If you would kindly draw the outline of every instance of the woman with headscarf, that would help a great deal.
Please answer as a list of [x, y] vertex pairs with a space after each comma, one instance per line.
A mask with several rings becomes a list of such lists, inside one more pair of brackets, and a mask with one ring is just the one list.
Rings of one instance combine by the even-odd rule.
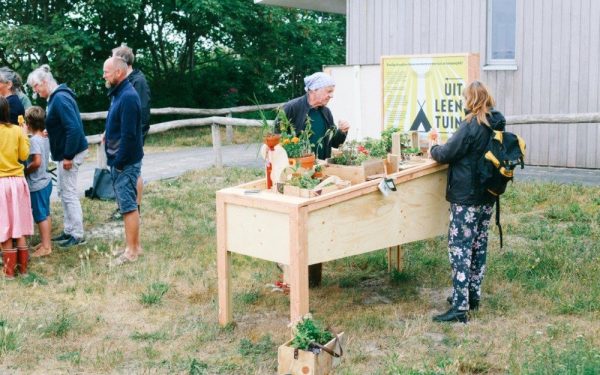
[[[347, 121], [341, 120], [336, 128], [331, 111], [326, 105], [332, 99], [335, 88], [335, 82], [331, 76], [322, 72], [318, 72], [304, 78], [306, 94], [300, 97], [291, 100], [285, 104], [282, 109], [294, 128], [295, 132], [299, 135], [305, 128], [307, 119], [310, 119], [312, 131], [313, 133], [310, 138], [310, 142], [314, 145], [314, 150], [318, 159], [325, 159], [331, 156], [331, 147], [337, 147], [344, 143], [345, 139], [350, 126]], [[329, 129], [332, 137], [324, 137]], [[279, 132], [281, 130], [276, 126], [275, 132]]]
[[[335, 82], [331, 76], [322, 72], [317, 72], [304, 78], [306, 95], [290, 100], [282, 108], [298, 136], [304, 130], [307, 120], [310, 120], [312, 132], [310, 142], [314, 147], [314, 151], [318, 159], [325, 159], [331, 156], [331, 147], [337, 148], [344, 143], [350, 126], [348, 122], [340, 119], [337, 128], [330, 110], [326, 105], [333, 97], [335, 86]], [[315, 287], [320, 285], [322, 276], [322, 263], [309, 265], [309, 286]], [[275, 132], [280, 132], [280, 127], [276, 126]], [[329, 130], [330, 135], [326, 136]]]

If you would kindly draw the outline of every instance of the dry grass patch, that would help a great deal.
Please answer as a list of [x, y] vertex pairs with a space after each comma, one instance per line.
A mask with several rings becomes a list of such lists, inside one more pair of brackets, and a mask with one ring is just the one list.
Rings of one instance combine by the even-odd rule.
[[[142, 238], [145, 254], [138, 262], [118, 268], [109, 268], [110, 251], [122, 245], [122, 224], [108, 221], [114, 202], [83, 201], [88, 244], [77, 249], [54, 252], [51, 257], [31, 261], [31, 276], [12, 282], [0, 281], [0, 296], [5, 303], [0, 308], [0, 373], [128, 373], [275, 374], [277, 346], [288, 339], [289, 299], [266, 286], [278, 279], [280, 271], [272, 263], [233, 254], [234, 326], [221, 327], [217, 324], [215, 190], [260, 177], [261, 170], [228, 169], [193, 172], [181, 178], [149, 184], [144, 195]], [[496, 234], [490, 236], [489, 266], [481, 308], [467, 325], [433, 324], [430, 316], [446, 310], [450, 283], [445, 238], [438, 238], [406, 245], [404, 271], [388, 274], [384, 250], [324, 264], [324, 286], [311, 290], [311, 309], [316, 318], [347, 334], [346, 356], [335, 374], [593, 374], [600, 366], [600, 199], [600, 189], [546, 184], [524, 184], [512, 187], [503, 199], [504, 249], [499, 248]], [[54, 206], [55, 229], [60, 228], [60, 207]]]

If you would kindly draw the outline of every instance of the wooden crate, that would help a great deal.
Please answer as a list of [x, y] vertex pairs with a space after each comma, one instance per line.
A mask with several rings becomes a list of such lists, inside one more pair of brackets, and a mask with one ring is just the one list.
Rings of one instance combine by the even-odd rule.
[[[315, 354], [309, 351], [297, 350], [290, 346], [292, 339], [278, 348], [278, 374], [283, 375], [325, 375], [330, 373], [332, 369], [340, 363], [342, 356], [335, 358], [322, 350], [319, 354]], [[343, 353], [342, 350], [344, 347], [344, 331], [324, 346], [338, 353]]]
[[383, 159], [366, 160], [361, 166], [350, 166], [328, 163], [323, 172], [326, 176], [336, 176], [344, 180], [350, 181], [353, 185], [375, 178], [383, 177], [386, 171], [385, 167], [385, 163]]
[[334, 184], [326, 186], [322, 188], [316, 189], [305, 189], [287, 184], [285, 184], [283, 190], [283, 194], [298, 197], [307, 198], [311, 198], [323, 195], [340, 189], [349, 186], [349, 184], [340, 184], [338, 185]]

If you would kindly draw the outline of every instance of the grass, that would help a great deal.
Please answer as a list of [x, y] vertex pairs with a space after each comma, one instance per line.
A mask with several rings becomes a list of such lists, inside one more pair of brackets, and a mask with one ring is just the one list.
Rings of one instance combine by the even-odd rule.
[[[221, 171], [214, 169], [189, 173], [178, 179], [149, 184], [145, 189], [142, 234], [145, 255], [136, 263], [117, 268], [108, 267], [111, 250], [122, 244], [122, 226], [108, 221], [115, 203], [84, 200], [83, 205], [88, 244], [78, 249], [56, 251], [48, 258], [31, 259], [29, 276], [14, 282], [1, 281], [0, 334], [0, 373], [174, 373], [197, 374], [275, 374], [277, 363], [277, 346], [288, 340], [289, 297], [272, 291], [266, 285], [277, 280], [280, 272], [273, 263], [238, 255], [232, 255], [235, 326], [220, 327], [217, 323], [215, 196], [216, 190], [260, 177], [261, 170], [232, 168]], [[600, 188], [566, 185], [520, 183], [510, 187], [501, 201], [505, 246], [500, 250], [496, 227], [492, 228], [481, 308], [467, 325], [433, 324], [430, 316], [445, 310], [450, 281], [445, 237], [404, 245], [404, 270], [387, 274], [385, 250], [325, 263], [323, 286], [310, 291], [312, 315], [333, 328], [347, 332], [344, 360], [334, 374], [597, 374], [600, 363]], [[61, 230], [61, 208], [53, 205], [54, 232]]]

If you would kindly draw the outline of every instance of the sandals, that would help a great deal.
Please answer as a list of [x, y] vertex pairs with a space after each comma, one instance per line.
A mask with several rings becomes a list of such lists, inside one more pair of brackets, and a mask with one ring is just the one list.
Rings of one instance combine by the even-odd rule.
[[137, 256], [135, 259], [131, 259], [126, 256], [124, 252], [123, 254], [122, 254], [110, 262], [110, 266], [114, 267], [116, 266], [120, 266], [127, 263], [131, 263], [137, 261]]

